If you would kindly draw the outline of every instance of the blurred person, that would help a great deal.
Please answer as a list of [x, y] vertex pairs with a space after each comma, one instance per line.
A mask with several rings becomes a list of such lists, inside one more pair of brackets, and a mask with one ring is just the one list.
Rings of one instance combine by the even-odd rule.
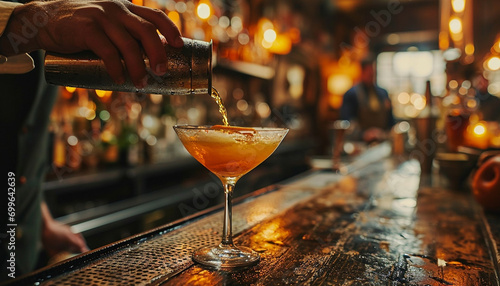
[[478, 109], [481, 115], [483, 120], [488, 121], [495, 121], [500, 122], [500, 98], [489, 93], [488, 89], [489, 83], [488, 79], [481, 73], [478, 73], [473, 80], [473, 87], [475, 90], [475, 97], [479, 104]]
[[392, 111], [392, 106], [387, 91], [375, 84], [375, 73], [374, 60], [370, 57], [361, 61], [361, 73], [360, 82], [356, 84], [344, 94], [342, 104], [340, 110], [340, 119], [350, 121], [353, 128], [353, 133], [354, 139], [361, 139], [365, 142], [369, 143], [382, 141], [386, 139], [389, 131], [395, 123], [394, 117]]
[[[152, 71], [159, 75], [166, 74], [167, 57], [163, 44], [179, 47], [183, 45], [179, 30], [163, 11], [135, 5], [125, 0], [86, 1], [51, 0], [47, 1], [35, 1], [24, 4], [0, 1], [0, 126], [2, 143], [2, 175], [14, 180], [15, 212], [14, 221], [7, 221], [7, 209], [3, 207], [0, 237], [1, 281], [34, 271], [42, 249], [51, 256], [62, 251], [73, 253], [88, 251], [85, 241], [81, 235], [73, 233], [68, 226], [62, 224], [53, 219], [43, 199], [41, 187], [49, 161], [48, 126], [50, 112], [57, 96], [58, 88], [46, 84], [43, 75], [43, 50], [62, 53], [71, 53], [90, 50], [102, 58], [108, 72], [117, 83], [122, 83], [128, 75], [138, 88], [144, 87], [147, 73], [143, 59], [143, 50], [151, 62]], [[15, 250], [8, 246], [10, 238], [6, 228], [7, 223], [15, 223]], [[15, 272], [11, 277], [6, 258], [15, 253]], [[2, 202], [8, 197], [5, 192], [2, 196]], [[122, 60], [128, 72], [126, 76]]]

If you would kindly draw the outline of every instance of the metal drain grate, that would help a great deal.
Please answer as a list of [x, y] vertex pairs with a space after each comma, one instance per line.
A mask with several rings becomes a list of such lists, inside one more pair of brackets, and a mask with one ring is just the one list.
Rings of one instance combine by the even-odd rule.
[[[65, 265], [66, 268], [76, 269], [62, 275], [50, 278], [45, 277], [42, 282], [35, 285], [41, 285], [148, 285], [157, 278], [172, 275], [192, 265], [191, 254], [194, 250], [201, 247], [220, 243], [223, 218], [222, 212], [217, 212], [164, 234], [160, 233], [153, 237], [109, 254], [103, 251], [103, 256], [79, 268], [79, 266]], [[233, 212], [233, 233], [237, 234], [276, 214], [313, 195], [319, 190], [290, 185], [283, 188], [276, 192], [272, 192], [235, 206]]]
[[146, 285], [156, 277], [162, 275], [167, 275], [181, 268], [189, 267], [192, 263], [190, 256], [193, 250], [205, 245], [213, 245], [219, 243], [220, 237], [214, 229], [217, 229], [221, 224], [214, 220], [203, 224], [202, 230], [198, 224], [190, 225], [183, 229], [177, 230], [164, 236], [159, 236], [123, 250], [111, 256], [95, 262], [83, 268], [68, 274], [46, 282], [41, 285]]

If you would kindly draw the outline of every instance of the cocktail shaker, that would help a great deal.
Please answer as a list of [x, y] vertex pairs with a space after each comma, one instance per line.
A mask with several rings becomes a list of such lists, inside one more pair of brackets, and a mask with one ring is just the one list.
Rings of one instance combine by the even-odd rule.
[[46, 81], [51, 84], [84, 88], [93, 89], [172, 95], [205, 94], [210, 94], [212, 86], [212, 41], [207, 42], [183, 38], [184, 44], [183, 48], [174, 48], [166, 44], [165, 47], [168, 59], [167, 64], [167, 73], [162, 76], [158, 76], [152, 72], [149, 66], [149, 60], [145, 56], [145, 62], [148, 73], [147, 86], [141, 89], [136, 88], [130, 78], [126, 77], [125, 83], [121, 84], [115, 83], [107, 72], [102, 60], [91, 52], [84, 52], [73, 54], [46, 53], [44, 65]]

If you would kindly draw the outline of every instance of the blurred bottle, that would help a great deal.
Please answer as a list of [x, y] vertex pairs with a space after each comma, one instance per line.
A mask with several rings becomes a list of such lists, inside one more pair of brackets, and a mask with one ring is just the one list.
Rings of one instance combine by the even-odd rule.
[[425, 94], [426, 104], [424, 108], [417, 118], [415, 118], [416, 134], [417, 141], [416, 145], [416, 149], [421, 167], [421, 172], [424, 174], [429, 174], [432, 168], [432, 164], [437, 148], [437, 144], [435, 136], [435, 130], [437, 117], [436, 110], [434, 107], [430, 81], [426, 81], [426, 87]]
[[459, 146], [463, 146], [465, 142], [465, 133], [469, 124], [470, 113], [464, 106], [464, 98], [457, 92], [456, 88], [450, 88], [450, 92], [447, 96], [450, 103], [446, 116], [445, 121], [445, 128], [447, 139], [447, 145], [448, 151], [453, 152], [457, 152]]

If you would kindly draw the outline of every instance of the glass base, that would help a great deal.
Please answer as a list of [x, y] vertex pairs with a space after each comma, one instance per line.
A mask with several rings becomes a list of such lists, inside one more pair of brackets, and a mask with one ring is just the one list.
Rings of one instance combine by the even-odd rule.
[[219, 269], [231, 269], [249, 266], [257, 264], [260, 259], [260, 255], [251, 249], [246, 247], [226, 246], [220, 245], [216, 247], [205, 247], [197, 250], [193, 253], [192, 257], [194, 261], [203, 265]]

